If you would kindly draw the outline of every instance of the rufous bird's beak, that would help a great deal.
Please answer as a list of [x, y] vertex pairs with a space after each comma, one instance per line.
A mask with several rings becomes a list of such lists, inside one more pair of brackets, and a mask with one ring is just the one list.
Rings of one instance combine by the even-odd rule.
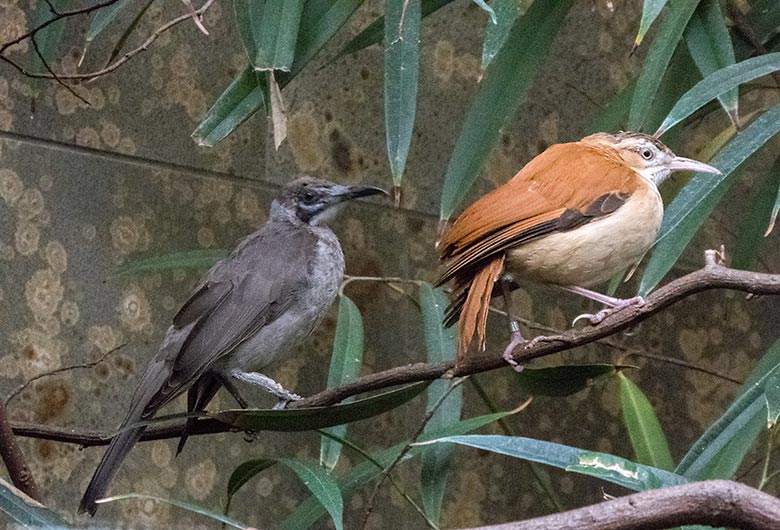
[[668, 168], [673, 171], [690, 171], [706, 173], [721, 174], [721, 171], [711, 165], [695, 160], [677, 156], [669, 163]]

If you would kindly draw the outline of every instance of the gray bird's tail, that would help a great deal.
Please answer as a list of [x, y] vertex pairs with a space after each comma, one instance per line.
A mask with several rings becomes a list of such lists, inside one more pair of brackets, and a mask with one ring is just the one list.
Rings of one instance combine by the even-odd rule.
[[121, 466], [122, 462], [141, 436], [146, 426], [131, 427], [127, 429], [127, 425], [132, 425], [141, 419], [140, 414], [132, 414], [125, 418], [118, 434], [114, 437], [92, 477], [79, 506], [78, 513], [89, 512], [90, 515], [94, 515], [98, 506], [95, 501], [104, 497], [112, 480]]

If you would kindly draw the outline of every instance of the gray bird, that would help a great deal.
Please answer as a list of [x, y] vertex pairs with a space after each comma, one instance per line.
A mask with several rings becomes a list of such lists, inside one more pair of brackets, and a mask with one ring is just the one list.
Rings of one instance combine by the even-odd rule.
[[[347, 200], [385, 192], [378, 188], [339, 185], [325, 180], [303, 177], [289, 184], [272, 203], [268, 222], [260, 229], [242, 240], [230, 255], [213, 266], [175, 316], [156, 355], [150, 362], [134, 394], [128, 411], [95, 472], [80, 503], [79, 513], [88, 512], [93, 515], [98, 507], [95, 501], [104, 496], [121, 463], [146, 428], [136, 424], [155, 415], [160, 408], [187, 390], [189, 411], [203, 411], [221, 386], [225, 386], [243, 408], [247, 404], [238, 394], [233, 383], [238, 380], [258, 386], [276, 396], [282, 405], [301, 398], [259, 372], [276, 359], [286, 356], [316, 328], [335, 299], [344, 273], [344, 258], [338, 239], [325, 224]], [[178, 450], [182, 449], [187, 433], [185, 426]]]

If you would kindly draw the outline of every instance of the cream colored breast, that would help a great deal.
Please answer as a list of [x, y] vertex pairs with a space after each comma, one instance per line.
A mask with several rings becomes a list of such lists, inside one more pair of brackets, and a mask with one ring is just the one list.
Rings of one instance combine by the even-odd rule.
[[663, 213], [663, 203], [655, 185], [643, 180], [642, 184], [626, 203], [613, 213], [570, 231], [555, 233], [511, 250], [507, 254], [507, 271], [523, 279], [552, 284], [586, 287], [605, 282], [618, 272], [633, 265], [651, 248], [661, 224]]

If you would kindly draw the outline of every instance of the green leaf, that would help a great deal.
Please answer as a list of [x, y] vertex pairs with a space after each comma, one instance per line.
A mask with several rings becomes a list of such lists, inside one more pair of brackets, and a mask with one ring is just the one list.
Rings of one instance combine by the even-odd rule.
[[[354, 381], [359, 374], [362, 363], [364, 336], [363, 338], [363, 322], [359, 309], [349, 298], [342, 294], [339, 299], [338, 317], [328, 378], [327, 388], [332, 389]], [[321, 440], [320, 451], [320, 463], [328, 470], [332, 470], [336, 465], [340, 456], [342, 445], [324, 435]], [[341, 425], [325, 430], [331, 434], [340, 438], [346, 437], [347, 425]]]
[[635, 491], [640, 491], [683, 484], [689, 482], [683, 477], [674, 473], [642, 464], [638, 464], [616, 456], [530, 438], [493, 435], [468, 435], [464, 436], [453, 436], [434, 440], [435, 443], [454, 443], [485, 450], [495, 453], [540, 463], [599, 478]]
[[236, 77], [208, 111], [192, 135], [193, 140], [200, 146], [212, 147], [225, 138], [256, 112], [265, 105], [265, 76], [257, 73], [251, 67], [247, 67]]
[[473, 2], [489, 15], [492, 24], [497, 24], [496, 14], [492, 7], [487, 4], [484, 0], [472, 0]]
[[304, 0], [234, 0], [234, 8], [240, 36], [250, 62], [255, 70], [277, 70], [290, 71], [294, 58], [297, 37], [303, 8]]
[[633, 97], [628, 123], [629, 130], [636, 131], [642, 130], [645, 125], [663, 77], [686, 26], [698, 3], [698, 0], [686, 0], [672, 3], [649, 49], [637, 82]]
[[780, 372], [772, 372], [764, 384], [764, 390], [768, 416], [767, 421], [768, 428], [771, 429], [777, 422], [779, 416], [780, 418]]
[[508, 37], [509, 33], [517, 18], [521, 13], [521, 7], [517, 0], [495, 0], [493, 3], [495, 7], [495, 15], [496, 20], [488, 23], [485, 32], [482, 55], [482, 68], [484, 71], [501, 48], [502, 48]]
[[242, 409], [219, 411], [208, 416], [242, 430], [260, 431], [264, 430], [290, 432], [313, 430], [354, 422], [370, 418], [396, 408], [412, 399], [424, 390], [431, 382], [423, 381], [349, 403], [323, 407], [312, 407], [284, 410]]
[[[780, 33], [780, 4], [775, 0], [755, 0], [750, 3], [750, 10], [747, 14], [746, 19], [747, 26], [751, 29], [760, 44], [765, 45], [772, 39]], [[753, 51], [751, 45], [751, 52]]]
[[136, 14], [133, 19], [120, 36], [113, 48], [106, 63], [106, 66], [112, 63], [120, 53], [126, 42], [138, 26], [151, 5], [156, 0], [147, 0], [141, 8]]
[[713, 423], [692, 446], [674, 471], [692, 480], [721, 479], [731, 479], [747, 453], [752, 447], [759, 434], [766, 425], [767, 411], [765, 388], [767, 381], [780, 375], [780, 364], [776, 364], [759, 376], [759, 369], [766, 369], [769, 360], [777, 360], [780, 349], [777, 342], [765, 356], [766, 361], [762, 360], [749, 378], [750, 382], [719, 419]]
[[519, 385], [522, 391], [530, 395], [562, 397], [571, 395], [581, 391], [591, 386], [595, 379], [614, 374], [617, 368], [611, 364], [586, 364], [584, 365], [565, 365], [535, 369], [526, 368], [514, 377], [514, 381]]
[[[359, 51], [372, 45], [382, 43], [384, 36], [384, 17], [379, 17], [371, 24], [351, 40], [336, 56], [336, 58]], [[421, 17], [423, 18], [454, 1], [452, 0], [422, 0], [421, 5]]]
[[25, 494], [12, 485], [0, 478], [0, 512], [4, 513], [9, 519], [25, 527], [38, 528], [46, 530], [60, 530], [72, 527], [69, 523], [54, 512]]
[[[48, 73], [43, 61], [53, 69], [57, 70], [55, 63], [62, 51], [60, 48], [67, 18], [67, 17], [50, 24], [35, 34], [32, 38], [37, 46], [37, 53], [31, 41], [28, 51], [30, 70], [35, 73]], [[52, 0], [48, 3], [44, 1], [38, 2], [32, 15], [30, 27], [38, 27], [56, 16], [51, 10], [49, 3], [58, 12], [69, 10], [69, 2], [62, 0]], [[32, 83], [36, 88], [36, 92], [41, 87], [42, 79], [33, 79]]]
[[440, 219], [448, 219], [468, 193], [500, 135], [501, 130], [523, 102], [571, 5], [573, 0], [551, 0], [546, 2], [534, 2], [525, 14], [516, 21], [509, 33], [506, 42], [488, 67], [465, 117], [464, 123], [446, 171], [442, 192]]
[[[769, 235], [772, 231], [774, 227], [778, 214], [780, 211], [780, 185], [777, 190], [776, 195], [775, 202], [771, 212], [769, 221], [768, 226], [764, 234], [765, 237]], [[780, 178], [780, 158], [775, 165], [771, 171], [772, 171], [776, 178]]]
[[294, 471], [328, 512], [333, 520], [336, 530], [343, 530], [343, 500], [339, 486], [335, 480], [324, 470], [319, 466], [295, 459], [285, 459], [280, 461]]
[[225, 524], [241, 530], [249, 530], [249, 526], [212, 511], [203, 507], [171, 499], [151, 495], [135, 493], [126, 494], [113, 496], [97, 501], [100, 504], [122, 500], [131, 499], [152, 500], [172, 505], [194, 513], [200, 514]]
[[752, 269], [764, 236], [768, 234], [767, 225], [772, 226], [776, 215], [776, 208], [780, 205], [778, 201], [780, 188], [780, 158], [778, 158], [749, 202], [750, 207], [743, 211], [743, 219], [740, 223], [737, 233], [738, 235], [731, 254], [731, 267], [737, 269]]
[[221, 249], [207, 249], [176, 252], [148, 258], [132, 259], [120, 265], [113, 270], [115, 275], [133, 275], [181, 269], [202, 269], [209, 268], [227, 255], [228, 251]]
[[745, 60], [733, 65], [720, 69], [704, 78], [679, 99], [657, 131], [656, 136], [660, 135], [682, 121], [710, 101], [749, 81], [769, 74], [780, 69], [780, 53], [773, 53]]
[[668, 0], [644, 0], [642, 13], [639, 30], [635, 40], [635, 46], [639, 46], [641, 43], [646, 33], [659, 15], [663, 8], [666, 4]]
[[277, 459], [254, 459], [245, 462], [236, 467], [229, 477], [227, 489], [227, 501], [224, 511], [226, 516], [229, 512], [233, 497], [244, 485], [261, 472], [277, 463]]
[[[733, 46], [726, 22], [720, 8], [719, 0], [701, 0], [699, 6], [692, 16], [684, 33], [685, 40], [689, 51], [699, 71], [704, 78], [721, 68], [735, 64], [735, 55]], [[733, 124], [738, 124], [738, 88], [734, 88], [717, 97]]]
[[650, 292], [660, 281], [672, 267], [695, 234], [735, 180], [735, 170], [750, 156], [772, 137], [780, 131], [780, 106], [776, 106], [763, 114], [737, 135], [709, 162], [722, 171], [721, 175], [697, 173], [680, 192], [666, 209], [653, 254], [645, 269], [640, 285], [639, 292], [643, 296]]
[[93, 41], [95, 37], [103, 31], [119, 14], [123, 10], [130, 4], [132, 0], [120, 0], [115, 3], [97, 10], [92, 16], [89, 27], [86, 34], [86, 39], [87, 43]]
[[420, 0], [385, 0], [385, 26], [384, 47], [384, 108], [387, 149], [394, 186], [400, 186], [410, 146], [414, 123], [417, 99], [419, 66], [420, 23], [421, 19]]
[[[434, 289], [429, 283], [421, 283], [419, 289], [419, 298], [425, 332], [427, 361], [433, 364], [454, 360], [456, 356], [456, 347], [455, 327], [445, 328], [443, 324], [445, 311], [449, 300], [441, 288]], [[421, 478], [423, 506], [428, 517], [437, 524], [440, 520], [441, 510], [448, 477], [451, 469], [454, 452], [452, 447], [442, 446], [434, 446], [425, 451], [422, 456]], [[460, 419], [463, 401], [463, 390], [461, 385], [453, 389], [426, 425], [424, 433], [434, 432], [456, 424]], [[428, 387], [427, 410], [429, 411], [449, 389], [451, 382], [444, 380], [436, 380]]]
[[674, 470], [674, 465], [666, 437], [651, 404], [644, 394], [624, 373], [619, 372], [621, 406], [624, 422], [627, 428], [636, 457], [637, 462], [666, 470]]
[[586, 135], [598, 132], [607, 132], [620, 130], [624, 128], [624, 124], [629, 113], [634, 90], [636, 85], [633, 80], [624, 87], [611, 99], [607, 105], [595, 118], [586, 131]]
[[[338, 487], [342, 494], [343, 498], [348, 499], [362, 488], [381, 474], [385, 468], [393, 462], [410, 442], [403, 442], [382, 451], [374, 456], [374, 461], [368, 461], [355, 466], [337, 480]], [[283, 530], [303, 530], [312, 526], [325, 514], [325, 510], [315, 498], [310, 498], [299, 505], [296, 509], [279, 527]], [[513, 411], [490, 414], [465, 420], [438, 431], [429, 433], [423, 433], [418, 441], [423, 442], [443, 437], [467, 433], [494, 422], [514, 413]], [[399, 463], [407, 461], [427, 450], [426, 446], [417, 445], [411, 447]], [[381, 467], [376, 467], [378, 462]]]

